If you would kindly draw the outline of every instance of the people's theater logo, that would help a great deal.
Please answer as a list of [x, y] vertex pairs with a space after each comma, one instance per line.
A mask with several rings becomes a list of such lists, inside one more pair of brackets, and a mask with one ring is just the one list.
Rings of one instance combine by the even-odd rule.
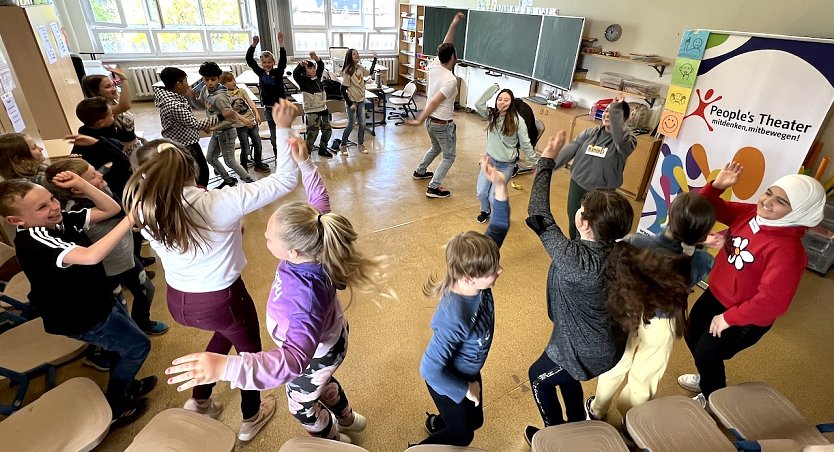
[[696, 94], [698, 98], [699, 105], [693, 112], [683, 117], [683, 120], [691, 116], [696, 116], [701, 118], [707, 126], [709, 131], [714, 131], [712, 126], [705, 116], [707, 107], [723, 98], [723, 96], [717, 96], [716, 98], [712, 98], [715, 93], [713, 89], [708, 89], [702, 98], [700, 89], [696, 89]]

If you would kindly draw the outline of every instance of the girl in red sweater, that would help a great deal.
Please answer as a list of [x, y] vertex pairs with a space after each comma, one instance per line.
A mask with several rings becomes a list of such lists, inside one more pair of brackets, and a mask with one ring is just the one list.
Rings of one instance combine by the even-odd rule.
[[801, 239], [809, 227], [814, 227], [823, 219], [825, 192], [820, 183], [812, 177], [801, 175], [790, 175], [780, 178], [761, 196], [756, 204], [729, 202], [719, 198], [724, 191], [738, 182], [742, 169], [740, 164], [734, 162], [726, 165], [713, 182], [700, 191], [716, 207], [716, 220], [729, 226], [723, 248], [718, 254], [709, 277], [710, 288], [696, 301], [689, 314], [690, 323], [686, 340], [700, 374], [681, 375], [677, 380], [684, 389], [700, 393], [695, 397], [704, 407], [711, 392], [726, 386], [724, 361], [756, 343], [771, 327], [775, 320], [786, 312], [796, 292], [807, 262], [807, 258]]

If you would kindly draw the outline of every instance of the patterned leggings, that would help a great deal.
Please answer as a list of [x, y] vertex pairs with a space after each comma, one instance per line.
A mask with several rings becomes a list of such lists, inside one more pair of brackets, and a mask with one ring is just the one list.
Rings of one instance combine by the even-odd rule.
[[334, 346], [323, 356], [312, 360], [309, 365], [300, 376], [286, 384], [289, 411], [311, 435], [324, 438], [334, 439], [338, 437], [338, 432], [331, 411], [339, 421], [345, 421], [352, 415], [352, 409], [347, 398], [344, 393], [340, 384], [332, 375], [338, 368], [344, 359], [347, 349], [348, 328], [346, 324], [341, 336]]

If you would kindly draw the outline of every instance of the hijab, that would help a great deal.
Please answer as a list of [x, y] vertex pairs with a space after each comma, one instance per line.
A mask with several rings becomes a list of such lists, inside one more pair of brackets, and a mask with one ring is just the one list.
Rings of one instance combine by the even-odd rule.
[[780, 178], [771, 185], [784, 189], [793, 210], [783, 217], [775, 220], [769, 220], [757, 216], [756, 220], [761, 225], [780, 227], [793, 227], [798, 226], [813, 227], [819, 224], [823, 218], [826, 199], [825, 191], [821, 184], [814, 178], [806, 175], [792, 174]]

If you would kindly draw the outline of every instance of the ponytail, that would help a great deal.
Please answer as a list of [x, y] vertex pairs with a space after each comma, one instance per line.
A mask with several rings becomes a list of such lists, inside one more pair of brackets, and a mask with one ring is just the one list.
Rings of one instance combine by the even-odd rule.
[[604, 274], [607, 310], [614, 321], [628, 332], [635, 331], [641, 324], [647, 324], [658, 313], [675, 319], [676, 334], [679, 338], [683, 335], [686, 323], [686, 311], [690, 290], [688, 284], [691, 265], [691, 257], [656, 251], [652, 249], [639, 249], [623, 240], [614, 245], [607, 259]]
[[295, 202], [281, 205], [274, 215], [279, 225], [278, 234], [289, 249], [293, 249], [317, 260], [324, 268], [331, 280], [338, 286], [348, 286], [362, 290], [372, 288], [381, 276], [382, 258], [376, 257], [372, 258], [364, 256], [357, 248], [355, 243], [358, 236], [351, 223], [343, 216], [333, 213], [323, 213], [311, 205], [301, 202]]
[[207, 243], [201, 232], [207, 228], [203, 217], [198, 222], [192, 215], [193, 211], [183, 197], [183, 189], [196, 177], [197, 172], [193, 157], [169, 140], [159, 139], [150, 142], [138, 150], [143, 154], [152, 156], [138, 167], [126, 184], [123, 197], [123, 204], [136, 223], [149, 233], [153, 239], [163, 243], [169, 249], [187, 252], [197, 249], [202, 250]]

